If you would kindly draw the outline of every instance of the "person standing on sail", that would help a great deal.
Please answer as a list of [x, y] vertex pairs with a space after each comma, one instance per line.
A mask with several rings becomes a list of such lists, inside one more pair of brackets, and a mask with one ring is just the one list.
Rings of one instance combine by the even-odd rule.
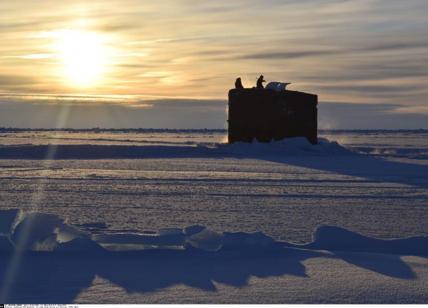
[[244, 88], [240, 77], [238, 77], [235, 82], [235, 88], [238, 89], [242, 89]]
[[261, 76], [257, 79], [257, 86], [256, 84], [257, 89], [264, 89], [263, 83], [267, 81], [264, 80], [264, 76], [263, 75], [259, 75]]

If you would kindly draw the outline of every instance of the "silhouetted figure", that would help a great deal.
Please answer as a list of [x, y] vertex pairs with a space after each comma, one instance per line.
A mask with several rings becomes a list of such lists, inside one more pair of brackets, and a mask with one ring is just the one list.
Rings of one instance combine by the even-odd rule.
[[238, 77], [235, 82], [235, 88], [238, 89], [242, 89], [244, 88], [240, 77]]
[[257, 79], [257, 89], [264, 89], [263, 83], [267, 81], [264, 80], [264, 76], [263, 75], [259, 75], [261, 76]]

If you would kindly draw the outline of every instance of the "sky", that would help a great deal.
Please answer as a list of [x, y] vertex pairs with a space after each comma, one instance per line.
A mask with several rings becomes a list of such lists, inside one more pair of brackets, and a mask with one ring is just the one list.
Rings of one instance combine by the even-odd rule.
[[359, 129], [381, 128], [398, 129], [428, 128], [428, 2], [424, 0], [234, 0], [201, 1], [187, 0], [171, 0], [143, 1], [139, 0], [37, 1], [0, 1], [0, 127], [86, 127], [220, 128], [226, 128], [227, 110], [227, 93], [239, 75], [245, 86], [252, 87], [260, 73], [269, 81], [292, 82], [290, 89], [319, 94], [319, 127], [328, 129], [341, 128]]

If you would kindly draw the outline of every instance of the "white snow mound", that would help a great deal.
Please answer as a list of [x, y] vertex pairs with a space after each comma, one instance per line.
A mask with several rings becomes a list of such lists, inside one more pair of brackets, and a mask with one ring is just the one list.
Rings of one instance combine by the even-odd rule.
[[217, 151], [229, 154], [248, 155], [274, 155], [297, 156], [340, 155], [348, 155], [353, 154], [351, 151], [340, 145], [336, 142], [323, 138], [318, 138], [318, 144], [313, 145], [305, 137], [297, 137], [293, 138], [289, 138], [278, 141], [273, 141], [269, 143], [264, 143], [253, 141], [252, 143], [238, 142], [231, 144], [217, 144], [215, 148]]
[[[128, 250], [161, 249], [188, 249], [212, 252], [231, 250], [236, 251], [269, 251], [279, 248], [298, 248], [303, 249], [354, 252], [364, 252], [409, 255], [428, 255], [428, 237], [423, 236], [397, 239], [380, 239], [368, 237], [343, 228], [332, 226], [321, 226], [315, 231], [312, 243], [301, 245], [278, 241], [260, 232], [247, 233], [243, 232], [215, 232], [204, 227], [197, 225], [182, 228], [170, 228], [162, 229], [155, 233], [112, 233], [107, 229], [100, 233], [93, 234], [89, 231], [67, 224], [65, 220], [55, 215], [42, 213], [24, 213], [18, 211], [0, 211], [0, 222], [6, 222], [11, 228], [10, 234], [0, 234], [0, 253], [9, 253], [15, 250], [24, 251], [81, 252], [101, 252], [111, 250], [117, 251]], [[13, 225], [11, 221], [16, 221]]]

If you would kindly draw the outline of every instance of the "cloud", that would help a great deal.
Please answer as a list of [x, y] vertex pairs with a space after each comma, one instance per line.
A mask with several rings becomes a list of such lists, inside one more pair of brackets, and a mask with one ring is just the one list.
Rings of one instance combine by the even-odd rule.
[[53, 58], [54, 56], [53, 54], [45, 53], [30, 53], [32, 54], [15, 55], [5, 56], [1, 56], [4, 58], [9, 58], [24, 59], [33, 60], [42, 59], [46, 59]]
[[35, 79], [31, 77], [18, 75], [0, 75], [0, 87], [5, 86], [16, 86], [33, 84], [35, 81]]
[[399, 95], [408, 95], [410, 91], [410, 93], [414, 93], [421, 90], [420, 86], [416, 84], [410, 84], [405, 85], [401, 84], [383, 85], [367, 84], [363, 85], [353, 84], [340, 84], [336, 85], [332, 85], [322, 86], [320, 88], [331, 91], [336, 93], [341, 92], [351, 93], [355, 93], [363, 95], [367, 94], [371, 95], [376, 94], [383, 96], [384, 95], [390, 95], [394, 96]]
[[406, 62], [402, 63], [397, 63], [381, 62], [383, 63], [367, 64], [351, 63], [341, 66], [341, 70], [334, 69], [336, 70], [327, 71], [323, 74], [309, 74], [305, 72], [301, 78], [309, 82], [313, 81], [318, 82], [320, 81], [327, 82], [332, 85], [338, 81], [344, 82], [349, 81], [371, 81], [376, 80], [376, 81], [388, 79], [413, 79], [417, 81], [423, 78], [428, 78], [428, 64], [420, 63], [410, 63]]
[[14, 93], [0, 93], [0, 103], [7, 104], [13, 103], [14, 104], [23, 104], [46, 105], [86, 105], [84, 106], [93, 105], [117, 104], [122, 105], [133, 104], [140, 99], [131, 96], [111, 95], [86, 95], [70, 94], [28, 93]]
[[319, 104], [319, 128], [324, 129], [428, 129], [428, 112], [421, 113], [419, 108], [410, 109], [397, 104], [363, 104], [351, 103], [329, 102], [323, 102]]
[[[159, 98], [92, 96], [70, 96], [46, 97], [42, 95], [21, 97], [3, 95], [0, 99], [0, 127], [18, 127], [41, 128], [56, 127], [58, 118], [64, 108], [68, 109], [69, 117], [62, 127], [79, 128], [90, 128], [94, 127], [113, 128], [212, 128], [217, 129], [227, 128], [227, 101], [211, 99]], [[323, 129], [414, 129], [423, 128], [428, 129], [428, 109], [415, 106], [408, 106], [397, 104], [365, 104], [357, 103], [325, 102], [321, 101], [318, 106], [319, 114], [319, 127]]]
[[313, 57], [317, 57], [327, 55], [331, 55], [337, 53], [337, 51], [329, 50], [314, 50], [310, 51], [299, 51], [279, 52], [275, 51], [269, 52], [264, 52], [249, 54], [245, 54], [237, 57], [237, 59], [265, 60], [285, 60], [298, 58]]
[[[406, 1], [390, 0], [241, 0], [233, 1], [219, 0], [214, 2], [185, 0], [178, 1], [96, 0], [89, 2], [66, 2], [47, 0], [33, 6], [29, 0], [0, 2], [2, 43], [0, 47], [0, 91], [9, 92], [54, 94], [79, 92], [64, 83], [58, 58], [51, 58], [53, 39], [42, 35], [54, 31], [82, 27], [108, 37], [108, 46], [115, 49], [114, 65], [102, 86], [85, 90], [85, 94], [132, 96], [119, 103], [115, 100], [101, 100], [111, 108], [131, 108], [147, 112], [172, 113], [167, 111], [194, 109], [200, 112], [210, 112], [217, 120], [221, 111], [213, 104], [205, 102], [205, 109], [199, 108], [199, 102], [191, 103], [168, 101], [146, 102], [146, 98], [139, 100], [138, 96], [155, 95], [159, 97], [212, 98], [225, 98], [228, 90], [237, 76], [241, 76], [245, 84], [253, 84], [256, 77], [262, 72], [268, 80], [291, 81], [293, 89], [317, 93], [324, 100], [346, 102], [392, 103], [411, 108], [424, 105], [428, 98], [426, 87], [428, 80], [428, 40], [424, 37], [428, 23], [426, 15], [428, 2], [421, 0]], [[99, 105], [99, 97], [82, 99], [58, 98], [45, 100], [47, 105], [57, 100], [69, 105]], [[153, 72], [168, 72], [165, 76], [148, 76]], [[40, 98], [30, 104], [43, 104]], [[194, 118], [187, 118], [189, 126], [194, 122]]]
[[388, 51], [397, 50], [401, 51], [404, 49], [424, 48], [428, 48], [428, 41], [425, 41], [425, 39], [419, 39], [415, 40], [403, 41], [403, 38], [399, 38], [401, 39], [391, 42], [387, 42], [378, 44], [368, 45], [357, 50], [360, 51]]
[[28, 99], [18, 105], [15, 100], [0, 99], [0, 127], [19, 127], [42, 128], [56, 127], [58, 118], [64, 108], [68, 108], [68, 119], [64, 122], [62, 127], [81, 128], [103, 127], [116, 128], [226, 128], [226, 102], [221, 100], [169, 99], [152, 99], [133, 101], [105, 101], [101, 103], [95, 103], [91, 100], [84, 100], [77, 98], [73, 100], [53, 100], [39, 99], [34, 100]]
[[405, 114], [422, 115], [428, 115], [428, 106], [395, 106], [397, 107], [389, 111], [391, 113], [401, 115]]
[[[216, 59], [223, 60], [241, 59], [244, 60], [265, 60], [269, 61], [284, 60], [290, 60], [299, 58], [314, 57], [320, 57], [340, 55], [349, 55], [370, 52], [402, 51], [407, 49], [424, 48], [428, 48], [428, 41], [418, 40], [405, 41], [399, 40], [401, 41], [394, 41], [377, 44], [363, 43], [362, 45], [345, 47], [332, 49], [304, 49], [292, 51], [280, 51], [276, 49], [275, 50], [252, 53], [245, 53], [238, 56], [220, 56]], [[221, 55], [225, 52], [217, 51], [208, 51], [204, 52], [198, 52], [198, 55]]]

